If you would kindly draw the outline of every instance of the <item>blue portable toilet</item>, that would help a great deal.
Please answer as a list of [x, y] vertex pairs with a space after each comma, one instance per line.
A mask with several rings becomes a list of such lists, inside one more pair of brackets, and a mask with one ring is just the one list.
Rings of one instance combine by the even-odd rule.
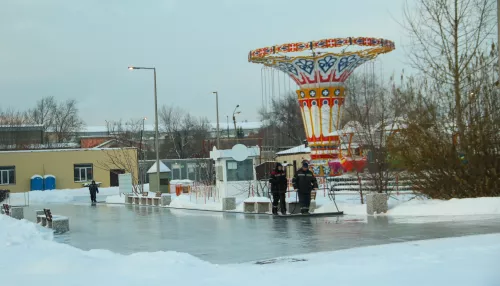
[[43, 181], [44, 181], [42, 176], [38, 175], [33, 175], [31, 178], [31, 186], [30, 190], [33, 191], [43, 191]]
[[44, 178], [44, 189], [47, 190], [55, 190], [56, 188], [56, 180], [55, 176], [51, 175], [45, 175]]

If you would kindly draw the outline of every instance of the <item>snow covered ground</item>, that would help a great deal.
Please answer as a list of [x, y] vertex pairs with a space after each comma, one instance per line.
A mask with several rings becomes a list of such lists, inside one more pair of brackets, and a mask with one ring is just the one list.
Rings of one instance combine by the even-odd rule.
[[[29, 200], [29, 204], [61, 203], [66, 203], [85, 200], [87, 198], [90, 202], [90, 196], [88, 188], [83, 188], [79, 189], [65, 189], [49, 191], [33, 191], [25, 193], [14, 193], [10, 194], [10, 199], [6, 201], [12, 205], [23, 205], [28, 204], [28, 198]], [[111, 187], [109, 188], [99, 188], [99, 193], [97, 196], [98, 201], [104, 196], [119, 195], [119, 187]]]
[[70, 246], [52, 241], [52, 234], [36, 225], [25, 220], [19, 221], [0, 215], [0, 275], [3, 285], [37, 285], [41, 286], [78, 285], [155, 285], [159, 284], [220, 286], [231, 285], [322, 285], [326, 284], [343, 285], [406, 285], [445, 285], [466, 286], [499, 285], [500, 275], [498, 268], [500, 261], [500, 234], [474, 236], [393, 244], [358, 248], [339, 251], [304, 255], [266, 261], [271, 264], [258, 265], [249, 263], [226, 265], [217, 265], [206, 262], [187, 254], [172, 252], [135, 253], [131, 255], [121, 255], [105, 250], [84, 251]]

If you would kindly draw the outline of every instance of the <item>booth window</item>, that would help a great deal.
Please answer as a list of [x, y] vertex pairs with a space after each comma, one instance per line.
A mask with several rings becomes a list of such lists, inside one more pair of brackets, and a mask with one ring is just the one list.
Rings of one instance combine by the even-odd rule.
[[243, 161], [227, 161], [227, 181], [250, 181], [254, 179], [253, 159], [247, 159]]
[[15, 166], [0, 166], [0, 185], [14, 185], [15, 183]]
[[93, 165], [91, 164], [75, 164], [74, 167], [74, 181], [77, 182], [87, 182], [93, 180]]

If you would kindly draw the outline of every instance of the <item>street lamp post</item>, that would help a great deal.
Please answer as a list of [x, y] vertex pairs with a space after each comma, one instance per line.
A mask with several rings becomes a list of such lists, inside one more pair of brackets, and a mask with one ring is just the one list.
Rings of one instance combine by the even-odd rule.
[[234, 110], [233, 113], [233, 120], [235, 133], [235, 137], [238, 142], [237, 130], [236, 127], [236, 121], [235, 116], [236, 114], [240, 114], [242, 112], [237, 111], [239, 112], [236, 112], [237, 108], [240, 106], [238, 105], [237, 105]]
[[216, 91], [212, 92], [216, 95], [216, 109], [217, 125], [217, 149], [221, 148], [220, 147], [220, 141], [219, 124], [219, 117], [218, 100], [218, 92]]
[[154, 67], [135, 67], [131, 66], [127, 68], [130, 70], [142, 69], [149, 70], [153, 70], [154, 76], [154, 90], [155, 112], [155, 149], [156, 153], [157, 179], [157, 183], [158, 191], [160, 191], [160, 174], [159, 153], [159, 139], [158, 116], [157, 95], [156, 73], [156, 68]]
[[142, 148], [143, 144], [143, 136], [145, 124], [145, 120], [147, 120], [146, 116], [142, 119], [143, 123], [142, 130], [141, 129], [140, 145], [140, 149], [139, 153], [141, 158], [142, 156], [142, 161], [143, 161], [142, 165], [139, 165], [141, 182], [141, 191], [144, 192], [144, 177], [145, 179], [144, 170], [144, 163], [145, 159], [144, 156], [144, 152]]

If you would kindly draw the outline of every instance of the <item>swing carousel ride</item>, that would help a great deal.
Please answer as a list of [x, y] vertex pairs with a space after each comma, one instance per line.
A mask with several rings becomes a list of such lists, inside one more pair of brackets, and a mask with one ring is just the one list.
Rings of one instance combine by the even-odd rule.
[[[393, 42], [385, 39], [364, 37], [350, 37], [346, 38], [335, 38], [316, 41], [290, 43], [252, 50], [249, 54], [249, 62], [261, 64], [266, 68], [286, 74], [298, 87], [297, 94], [308, 145], [311, 149], [311, 158], [310, 165], [316, 176], [336, 176], [355, 169], [362, 170], [366, 165], [366, 158], [362, 153], [354, 154], [351, 150], [352, 139], [355, 132], [355, 128], [346, 128], [342, 129], [340, 125], [346, 93], [345, 82], [356, 68], [382, 54], [393, 51], [395, 47]], [[358, 49], [351, 51], [345, 51], [349, 48]], [[333, 50], [343, 48], [340, 52]]]

